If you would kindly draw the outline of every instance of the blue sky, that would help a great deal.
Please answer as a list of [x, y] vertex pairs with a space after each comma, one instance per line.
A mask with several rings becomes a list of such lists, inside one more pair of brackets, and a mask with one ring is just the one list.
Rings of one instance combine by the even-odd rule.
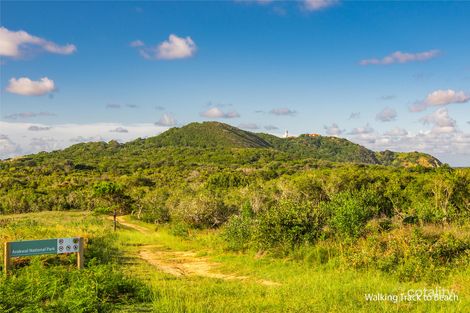
[[266, 1], [236, 1], [192, 2], [60, 2], [2, 2], [0, 42], [1, 65], [0, 158], [47, 150], [53, 150], [81, 141], [117, 139], [123, 141], [154, 135], [172, 126], [179, 126], [194, 121], [217, 120], [257, 132], [267, 132], [282, 135], [287, 128], [292, 135], [309, 132], [344, 137], [375, 150], [420, 151], [428, 152], [453, 165], [470, 165], [470, 2], [356, 2], [322, 1], [274, 2]]

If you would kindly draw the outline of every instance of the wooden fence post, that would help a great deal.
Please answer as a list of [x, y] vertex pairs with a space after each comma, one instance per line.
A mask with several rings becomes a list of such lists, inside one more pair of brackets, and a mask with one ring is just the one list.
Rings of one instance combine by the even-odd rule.
[[85, 238], [81, 237], [79, 239], [79, 250], [77, 254], [77, 268], [79, 269], [83, 269], [84, 267], [84, 239]]
[[5, 242], [4, 245], [4, 269], [5, 275], [8, 275], [11, 264], [10, 251], [10, 244], [9, 242]]
[[117, 225], [117, 213], [116, 208], [114, 208], [113, 217], [113, 230], [116, 231]]

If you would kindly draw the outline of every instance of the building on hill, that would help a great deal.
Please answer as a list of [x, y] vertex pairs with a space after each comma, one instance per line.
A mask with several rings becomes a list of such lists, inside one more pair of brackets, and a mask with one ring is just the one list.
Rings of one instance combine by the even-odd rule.
[[289, 135], [289, 134], [288, 130], [286, 130], [283, 136], [283, 138], [295, 138], [298, 136], [293, 135]]

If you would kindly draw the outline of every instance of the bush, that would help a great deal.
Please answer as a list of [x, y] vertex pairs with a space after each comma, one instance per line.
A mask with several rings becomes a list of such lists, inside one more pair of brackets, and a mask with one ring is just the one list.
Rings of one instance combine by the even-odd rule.
[[269, 209], [261, 212], [258, 216], [255, 222], [254, 238], [260, 249], [279, 248], [283, 251], [287, 251], [291, 250], [295, 247], [305, 243], [312, 243], [320, 236], [325, 220], [323, 211], [317, 206], [313, 206], [308, 202], [298, 203], [284, 200]]
[[190, 227], [186, 224], [181, 222], [179, 222], [171, 224], [170, 229], [170, 234], [172, 234], [172, 235], [185, 238], [189, 237], [189, 231]]
[[467, 268], [470, 264], [470, 238], [458, 238], [454, 235], [434, 229], [432, 233], [426, 232], [422, 228], [416, 227], [395, 229], [387, 233], [374, 235], [360, 240], [354, 245], [349, 246], [346, 252], [348, 264], [358, 268], [367, 267], [374, 267], [387, 273], [393, 274], [401, 281], [417, 281], [424, 280], [430, 282], [438, 282], [454, 268]]
[[243, 250], [249, 247], [249, 245], [251, 242], [253, 234], [253, 219], [248, 216], [244, 215], [233, 215], [226, 224], [224, 229], [223, 236], [226, 242], [229, 249], [234, 250]]
[[362, 192], [352, 193], [348, 192], [340, 193], [333, 197], [330, 202], [322, 203], [329, 216], [328, 224], [331, 228], [338, 236], [348, 238], [356, 238], [360, 236], [364, 233], [366, 223], [377, 213], [378, 209], [371, 200], [367, 192], [361, 191]]
[[137, 218], [143, 221], [150, 223], [167, 223], [170, 219], [170, 215], [168, 207], [166, 206], [166, 202], [169, 196], [169, 192], [164, 189], [156, 189], [154, 190], [145, 192], [145, 191], [138, 195], [138, 202], [137, 206], [138, 208], [135, 212]]
[[208, 189], [212, 190], [220, 188], [225, 189], [233, 187], [246, 186], [248, 182], [247, 178], [242, 173], [232, 172], [221, 172], [210, 175], [206, 183]]
[[95, 207], [93, 211], [95, 214], [100, 215], [100, 214], [107, 215], [112, 214], [114, 210], [113, 209], [112, 207]]
[[218, 227], [228, 220], [228, 218], [237, 211], [234, 207], [225, 205], [224, 201], [212, 193], [206, 192], [202, 192], [195, 195], [191, 195], [179, 200], [177, 204], [171, 208], [170, 213], [172, 220], [185, 223], [196, 228], [214, 228]]

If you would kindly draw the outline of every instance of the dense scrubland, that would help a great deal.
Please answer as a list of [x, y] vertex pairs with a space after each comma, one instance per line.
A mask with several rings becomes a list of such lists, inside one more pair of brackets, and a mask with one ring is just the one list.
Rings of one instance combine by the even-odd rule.
[[[449, 310], [459, 311], [468, 302], [470, 255], [470, 169], [452, 169], [431, 156], [419, 153], [374, 152], [343, 139], [308, 135], [284, 139], [264, 134], [253, 134], [219, 123], [194, 124], [168, 131], [159, 136], [123, 144], [117, 142], [78, 144], [62, 151], [38, 154], [0, 162], [0, 213], [4, 215], [44, 211], [83, 211], [94, 213], [72, 228], [88, 234], [91, 242], [89, 253], [93, 262], [84, 273], [46, 267], [50, 258], [34, 259], [33, 266], [21, 268], [14, 280], [6, 280], [0, 289], [0, 298], [27, 285], [35, 285], [29, 295], [44, 307], [61, 306], [60, 302], [46, 292], [40, 283], [42, 274], [56, 277], [56, 291], [76, 292], [72, 277], [103, 287], [104, 303], [99, 296], [89, 303], [90, 307], [107, 308], [108, 303], [140, 301], [150, 302], [161, 311], [205, 311], [203, 301], [183, 292], [175, 297], [175, 304], [155, 298], [155, 290], [187, 287], [183, 282], [163, 286], [160, 277], [151, 286], [122, 274], [113, 267], [120, 257], [103, 255], [111, 245], [99, 224], [106, 220], [97, 214], [109, 214], [115, 209], [121, 214], [130, 214], [136, 220], [155, 225], [172, 243], [183, 242], [191, 249], [210, 248], [214, 258], [225, 260], [228, 267], [245, 262], [254, 271], [254, 262], [267, 262], [258, 269], [268, 277], [271, 264], [273, 276], [288, 273], [313, 284], [320, 284], [300, 273], [307, 272], [316, 279], [322, 277], [338, 288], [330, 292], [346, 292], [342, 297], [322, 295], [329, 306], [317, 306], [305, 300], [309, 293], [293, 294], [301, 285], [276, 277], [289, 287], [264, 291], [272, 310], [282, 311], [306, 308], [302, 303], [308, 303], [313, 311], [340, 311], [342, 301], [345, 309], [371, 310], [371, 306], [355, 300], [367, 287], [373, 293], [379, 287], [389, 291], [406, 286], [447, 286], [460, 294], [460, 304], [440, 303], [402, 304], [400, 310], [440, 311], [442, 304]], [[33, 231], [42, 227], [32, 218], [23, 220], [15, 217], [12, 223], [3, 218], [2, 239], [21, 239], [54, 233]], [[263, 311], [260, 295], [262, 287], [251, 285], [242, 291], [236, 308]], [[241, 282], [224, 282], [225, 299], [214, 296], [214, 311], [222, 311], [217, 302], [236, 301], [229, 294], [240, 288]], [[294, 299], [285, 307], [272, 301], [276, 295]], [[372, 309], [396, 310], [398, 305], [378, 303]], [[212, 282], [195, 283], [202, 293], [214, 287]], [[109, 272], [109, 284], [100, 275], [100, 271]], [[342, 277], [350, 287], [339, 286]], [[54, 229], [57, 234], [66, 229]], [[113, 294], [117, 288], [119, 296]]]

